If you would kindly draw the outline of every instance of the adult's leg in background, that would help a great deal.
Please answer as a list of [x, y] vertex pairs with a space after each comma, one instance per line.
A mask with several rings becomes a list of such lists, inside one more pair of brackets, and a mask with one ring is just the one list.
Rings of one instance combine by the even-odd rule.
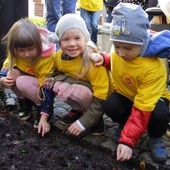
[[57, 23], [61, 16], [61, 0], [46, 0], [46, 5], [47, 17], [46, 15], [47, 23], [47, 29], [52, 32], [55, 32], [55, 28]]
[[86, 24], [88, 30], [91, 35], [92, 33], [92, 31], [90, 21], [91, 23], [90, 16], [90, 11], [88, 11], [84, 9], [80, 8], [80, 15], [84, 20]]
[[76, 9], [76, 6], [77, 0], [63, 0], [62, 3], [62, 15], [64, 15], [70, 13], [75, 13]]
[[94, 43], [97, 44], [97, 41], [98, 27], [100, 17], [101, 11], [95, 11], [97, 12], [91, 12], [90, 15], [91, 24], [90, 22], [91, 26], [91, 30], [92, 30], [91, 34], [91, 38]]
[[112, 13], [113, 8], [109, 7], [107, 12], [108, 14], [107, 21], [105, 22], [111, 23], [112, 19], [111, 13]]
[[[28, 15], [28, 0], [0, 0], [0, 34], [0, 39], [7, 33], [10, 28], [14, 23], [16, 21], [22, 17], [27, 17]], [[5, 49], [3, 44], [0, 43], [0, 68], [1, 68], [4, 61], [6, 57]], [[18, 10], [21, 9], [23, 10]]]
[[[22, 18], [28, 17], [28, 0], [14, 0], [14, 8], [13, 6], [14, 10], [14, 21], [16, 21]], [[21, 9], [23, 10], [18, 10]]]

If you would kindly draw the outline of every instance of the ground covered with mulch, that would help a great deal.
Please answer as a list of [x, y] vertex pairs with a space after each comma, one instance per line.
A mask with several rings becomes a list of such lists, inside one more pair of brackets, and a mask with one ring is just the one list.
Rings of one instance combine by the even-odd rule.
[[8, 113], [1, 113], [0, 116], [0, 169], [5, 170], [48, 170], [63, 170], [67, 169], [72, 170], [117, 170], [133, 169], [129, 164], [127, 165], [118, 164], [115, 160], [115, 154], [111, 153], [110, 152], [92, 145], [83, 143], [75, 138], [69, 138], [65, 135], [58, 129], [56, 127], [52, 127], [51, 132], [44, 137], [40, 136], [30, 123], [20, 120], [15, 116]]

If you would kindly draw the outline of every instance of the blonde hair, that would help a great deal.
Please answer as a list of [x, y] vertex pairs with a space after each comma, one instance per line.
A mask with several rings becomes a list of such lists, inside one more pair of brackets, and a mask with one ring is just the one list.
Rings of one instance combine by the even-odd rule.
[[82, 57], [82, 62], [81, 67], [78, 73], [78, 77], [80, 78], [86, 75], [90, 68], [91, 63], [90, 54], [95, 53], [99, 53], [99, 51], [95, 45], [92, 41], [88, 41], [85, 49], [83, 52]]
[[4, 45], [5, 43], [7, 55], [9, 53], [11, 57], [11, 63], [17, 56], [17, 48], [24, 48], [28, 47], [33, 46], [37, 49], [37, 56], [41, 55], [42, 49], [42, 44], [40, 34], [36, 25], [33, 23], [27, 18], [23, 19], [23, 18], [13, 24], [13, 25], [8, 32], [2, 39], [2, 42]]

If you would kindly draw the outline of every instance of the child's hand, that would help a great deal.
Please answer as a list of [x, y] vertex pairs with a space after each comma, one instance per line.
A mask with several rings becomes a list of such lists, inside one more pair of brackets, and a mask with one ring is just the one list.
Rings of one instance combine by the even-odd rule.
[[90, 59], [94, 62], [95, 66], [98, 66], [103, 65], [104, 61], [103, 57], [98, 53], [92, 53], [94, 54], [90, 54]]
[[43, 137], [47, 132], [51, 131], [50, 130], [50, 126], [48, 122], [47, 123], [48, 118], [49, 117], [45, 115], [41, 115], [41, 116], [38, 127], [38, 133], [41, 133]]
[[71, 124], [67, 131], [69, 133], [76, 136], [80, 135], [80, 134], [83, 130], [81, 128], [78, 124], [79, 123], [75, 122]]
[[14, 84], [15, 80], [11, 77], [2, 77], [1, 80], [0, 80], [5, 88], [11, 88]]
[[129, 160], [132, 156], [132, 149], [126, 145], [122, 144], [119, 144], [117, 148], [117, 161], [125, 161]]
[[43, 86], [50, 87], [53, 82], [54, 79], [52, 77], [48, 77], [44, 79], [46, 80], [43, 81]]
[[11, 88], [14, 84], [16, 80], [21, 74], [21, 72], [19, 70], [15, 69], [14, 69], [10, 71], [9, 70], [6, 77], [2, 77], [0, 81], [2, 82], [5, 88]]

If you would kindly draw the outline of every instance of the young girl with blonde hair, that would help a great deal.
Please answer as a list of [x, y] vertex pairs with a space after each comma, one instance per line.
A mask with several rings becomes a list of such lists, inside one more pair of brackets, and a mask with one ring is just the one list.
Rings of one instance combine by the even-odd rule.
[[[55, 68], [59, 71], [64, 73], [66, 77], [62, 78], [59, 76], [55, 77], [55, 81], [53, 85], [53, 91], [57, 97], [64, 101], [68, 102], [73, 108], [70, 113], [69, 113], [61, 119], [61, 122], [65, 124], [69, 124], [68, 131], [70, 134], [78, 136], [85, 130], [90, 129], [91, 133], [96, 135], [100, 135], [104, 133], [103, 110], [102, 112], [101, 105], [105, 99], [106, 101], [109, 91], [109, 80], [108, 71], [102, 66], [96, 68], [90, 59], [90, 55], [96, 47], [92, 48], [92, 44], [88, 44], [90, 39], [90, 35], [87, 29], [86, 25], [84, 21], [79, 15], [75, 14], [65, 14], [59, 21], [56, 27], [55, 34], [51, 37], [55, 42], [59, 42], [61, 49], [56, 52], [57, 57], [54, 57], [55, 63]], [[68, 78], [67, 76], [75, 78], [75, 81], [68, 80], [69, 84], [66, 83], [64, 87], [62, 81]], [[81, 93], [85, 91], [88, 98], [81, 98]], [[46, 85], [50, 82], [50, 78], [45, 81]], [[88, 89], [83, 88], [86, 86]], [[82, 89], [81, 85], [84, 85]]]

